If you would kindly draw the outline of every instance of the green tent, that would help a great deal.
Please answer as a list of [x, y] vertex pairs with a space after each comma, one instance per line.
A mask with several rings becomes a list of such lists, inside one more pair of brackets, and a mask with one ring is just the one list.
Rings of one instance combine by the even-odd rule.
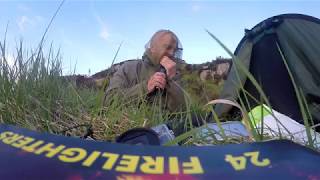
[[[306, 100], [315, 123], [320, 123], [320, 20], [314, 17], [298, 14], [284, 14], [269, 18], [256, 25], [250, 30], [246, 30], [245, 35], [239, 44], [235, 51], [236, 60], [241, 61], [261, 86], [269, 101], [273, 109], [284, 114], [301, 123], [303, 123], [301, 111], [298, 102], [294, 87], [284, 62], [286, 61], [299, 90], [301, 90]], [[240, 102], [239, 99], [246, 101], [245, 105], [249, 110], [261, 103], [261, 96], [256, 89], [252, 82], [248, 79], [246, 75], [235, 66], [236, 62], [234, 62], [224, 86], [220, 98], [227, 99]], [[217, 105], [214, 110], [219, 116], [226, 113], [230, 114], [234, 109], [227, 105]], [[244, 86], [245, 91], [241, 90], [240, 83]], [[236, 75], [238, 70], [240, 79]], [[284, 58], [280, 54], [282, 53]]]

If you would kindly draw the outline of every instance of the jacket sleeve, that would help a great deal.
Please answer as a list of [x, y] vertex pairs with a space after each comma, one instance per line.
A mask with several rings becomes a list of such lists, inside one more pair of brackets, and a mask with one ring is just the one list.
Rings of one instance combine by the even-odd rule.
[[136, 68], [129, 65], [123, 64], [119, 69], [113, 76], [110, 81], [109, 85], [106, 91], [105, 103], [107, 104], [111, 103], [112, 99], [116, 96], [123, 98], [125, 97], [126, 100], [137, 100], [140, 98], [144, 98], [146, 94], [147, 90], [147, 83], [146, 81], [142, 81], [135, 84], [136, 79], [134, 78], [136, 77], [131, 77], [130, 75], [136, 76], [135, 70]]
[[168, 107], [171, 112], [177, 112], [182, 111], [186, 109], [186, 103], [184, 93], [182, 88], [178, 82], [179, 81], [174, 80], [170, 80], [168, 81], [167, 90], [167, 95]]

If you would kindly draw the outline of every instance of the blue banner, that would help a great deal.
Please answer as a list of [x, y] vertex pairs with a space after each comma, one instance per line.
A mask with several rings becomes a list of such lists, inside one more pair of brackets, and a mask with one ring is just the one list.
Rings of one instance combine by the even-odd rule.
[[44, 133], [40, 133], [29, 130], [8, 125], [0, 125], [0, 179], [68, 179], [66, 180], [97, 179], [139, 180], [146, 179], [252, 179], [275, 179], [320, 179], [320, 153], [286, 140], [281, 140], [257, 143], [245, 144], [236, 144], [216, 146], [188, 147], [143, 146], [120, 144], [87, 140]]

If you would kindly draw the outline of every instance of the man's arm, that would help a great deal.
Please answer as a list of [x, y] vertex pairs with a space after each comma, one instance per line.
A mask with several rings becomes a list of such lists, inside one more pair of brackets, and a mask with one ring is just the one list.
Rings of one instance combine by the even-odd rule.
[[147, 83], [146, 81], [142, 81], [135, 84], [134, 80], [133, 79], [129, 77], [128, 73], [137, 75], [136, 72], [136, 67], [132, 67], [131, 64], [123, 64], [120, 68], [113, 76], [110, 81], [109, 85], [106, 91], [106, 96], [105, 103], [110, 104], [113, 98], [116, 98], [113, 96], [118, 96], [118, 98], [124, 98], [127, 100], [137, 100], [140, 98], [144, 98], [145, 94], [146, 96], [147, 88], [146, 90]]

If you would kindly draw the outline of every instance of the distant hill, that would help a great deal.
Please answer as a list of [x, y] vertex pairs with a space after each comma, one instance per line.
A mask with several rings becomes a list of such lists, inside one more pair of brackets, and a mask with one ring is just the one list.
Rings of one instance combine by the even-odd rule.
[[[181, 68], [177, 71], [181, 73], [182, 85], [191, 95], [194, 99], [200, 103], [206, 102], [208, 100], [216, 98], [219, 94], [223, 81], [227, 76], [232, 63], [231, 59], [219, 57], [211, 61], [200, 64], [188, 64], [181, 60]], [[81, 75], [77, 75], [65, 76], [66, 80], [73, 82], [76, 87], [81, 88], [88, 88], [99, 89], [103, 88], [104, 83], [107, 86], [110, 79], [113, 75], [119, 68], [123, 64], [131, 60], [127, 60], [113, 65], [109, 68], [96, 73], [91, 76]]]

